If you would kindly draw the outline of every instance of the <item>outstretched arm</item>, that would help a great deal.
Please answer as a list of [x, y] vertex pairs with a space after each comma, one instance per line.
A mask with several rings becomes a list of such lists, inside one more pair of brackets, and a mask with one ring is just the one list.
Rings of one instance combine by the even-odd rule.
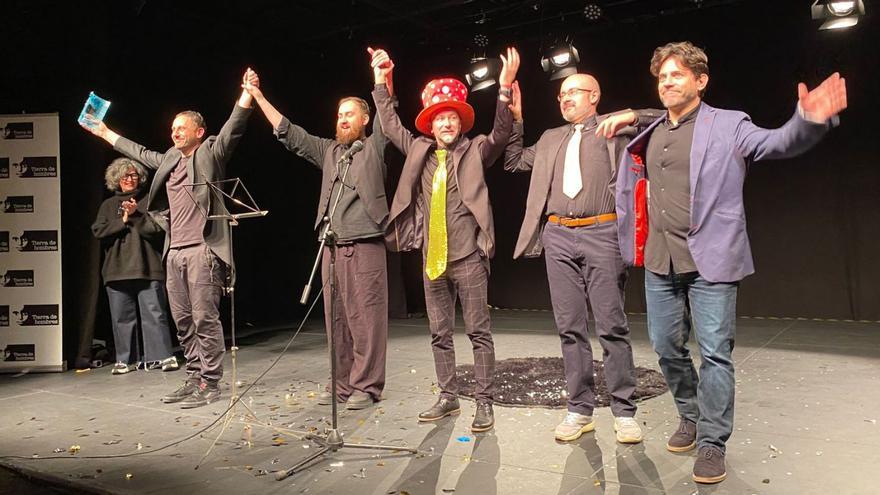
[[108, 128], [104, 122], [96, 119], [92, 116], [87, 114], [83, 117], [91, 124], [80, 123], [80, 126], [94, 135], [106, 141], [112, 146], [114, 146], [120, 137], [120, 135]]
[[736, 142], [742, 156], [753, 160], [789, 158], [804, 152], [816, 144], [832, 125], [836, 125], [837, 115], [847, 107], [845, 80], [836, 72], [811, 91], [801, 82], [798, 86], [798, 110], [782, 127], [775, 129], [764, 129], [753, 124], [748, 118], [744, 118], [739, 124], [736, 131]]
[[149, 150], [143, 146], [127, 139], [121, 136], [107, 127], [103, 122], [96, 119], [89, 115], [84, 116], [90, 123], [90, 125], [80, 124], [84, 129], [106, 141], [118, 151], [152, 169], [157, 169], [160, 165], [164, 154]]
[[290, 151], [305, 159], [319, 168], [323, 167], [324, 155], [328, 147], [334, 144], [332, 140], [317, 137], [309, 134], [301, 127], [293, 124], [268, 101], [261, 90], [259, 77], [257, 73], [249, 68], [243, 76], [242, 88], [252, 96], [266, 118], [272, 126], [277, 139]]

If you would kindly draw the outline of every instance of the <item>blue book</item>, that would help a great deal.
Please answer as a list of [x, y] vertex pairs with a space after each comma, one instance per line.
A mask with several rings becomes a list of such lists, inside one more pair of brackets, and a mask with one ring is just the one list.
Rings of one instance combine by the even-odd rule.
[[85, 118], [87, 114], [98, 121], [103, 121], [104, 118], [111, 104], [111, 102], [100, 97], [91, 91], [80, 114], [78, 120], [79, 123], [92, 128], [95, 124]]

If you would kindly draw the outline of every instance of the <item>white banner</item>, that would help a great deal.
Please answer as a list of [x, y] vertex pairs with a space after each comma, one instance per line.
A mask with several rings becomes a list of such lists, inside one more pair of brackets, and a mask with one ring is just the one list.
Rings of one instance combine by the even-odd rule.
[[58, 114], [23, 114], [19, 115], [0, 115], [0, 199], [3, 203], [0, 213], [0, 372], [37, 371], [63, 371], [62, 342], [62, 295], [59, 124]]

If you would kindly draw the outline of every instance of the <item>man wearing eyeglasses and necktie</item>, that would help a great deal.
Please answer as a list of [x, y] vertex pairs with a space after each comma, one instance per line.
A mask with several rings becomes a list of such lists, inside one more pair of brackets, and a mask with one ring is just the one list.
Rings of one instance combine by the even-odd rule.
[[602, 347], [606, 383], [609, 391], [617, 441], [623, 443], [641, 443], [643, 433], [634, 418], [636, 407], [632, 397], [635, 390], [634, 366], [624, 305], [624, 291], [627, 273], [619, 252], [614, 197], [616, 170], [620, 155], [635, 129], [622, 129], [617, 136], [607, 139], [597, 131], [606, 116], [596, 114], [601, 92], [598, 81], [590, 74], [574, 74], [564, 79], [557, 100], [565, 125], [545, 131], [536, 143], [528, 148], [523, 146], [524, 127], [519, 86], [514, 84], [511, 109], [514, 117], [513, 133], [505, 152], [505, 169], [514, 172], [532, 172], [525, 215], [513, 257], [538, 257], [544, 251], [554, 316], [560, 336], [565, 373], [568, 414], [555, 430], [556, 440], [571, 441], [594, 429], [593, 413], [595, 406], [593, 356], [588, 334], [588, 305], [595, 318], [595, 333]]

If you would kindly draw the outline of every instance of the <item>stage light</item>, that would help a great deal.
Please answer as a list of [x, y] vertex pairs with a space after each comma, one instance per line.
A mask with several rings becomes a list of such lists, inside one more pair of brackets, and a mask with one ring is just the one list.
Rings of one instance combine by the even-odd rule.
[[478, 47], [483, 48], [487, 46], [489, 41], [488, 37], [484, 34], [476, 34], [473, 39], [473, 44]]
[[500, 75], [501, 67], [501, 62], [497, 59], [488, 59], [484, 57], [476, 57], [471, 60], [469, 72], [465, 76], [466, 80], [471, 92], [478, 91], [492, 86], [497, 83], [497, 79]]
[[542, 70], [550, 75], [550, 80], [556, 80], [577, 73], [577, 63], [580, 61], [577, 49], [572, 44], [568, 43], [563, 45], [559, 45], [552, 47], [543, 54], [541, 61]]
[[852, 13], [854, 9], [855, 5], [855, 1], [838, 1], [828, 3], [828, 10], [833, 14], [837, 16], [846, 16]]
[[600, 19], [602, 15], [602, 10], [600, 6], [594, 3], [590, 3], [585, 6], [584, 11], [584, 15], [586, 19], [592, 21], [596, 21]]
[[863, 16], [865, 12], [863, 0], [846, 1], [834, 0], [815, 0], [811, 8], [811, 17], [815, 20], [824, 20], [823, 24], [818, 28], [821, 30], [840, 29], [853, 26], [858, 23], [859, 17]]

